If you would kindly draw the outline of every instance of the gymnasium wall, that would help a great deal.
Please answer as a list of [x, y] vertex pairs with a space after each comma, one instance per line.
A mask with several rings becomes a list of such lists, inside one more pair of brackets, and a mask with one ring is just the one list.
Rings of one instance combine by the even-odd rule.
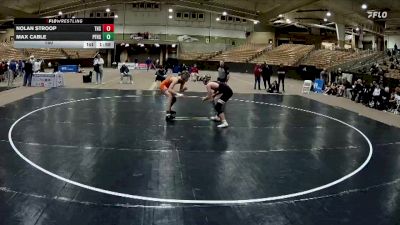
[[8, 29], [4, 32], [6, 33], [0, 33], [0, 42], [4, 42], [5, 41], [9, 42], [10, 41], [10, 37], [13, 36], [14, 36], [14, 29]]
[[397, 44], [397, 45], [400, 49], [400, 35], [388, 35], [386, 36], [385, 37], [385, 41], [387, 41], [387, 48], [394, 48], [394, 45]]
[[[116, 5], [111, 8], [112, 12], [118, 15], [118, 17], [115, 21], [115, 34], [127, 34], [122, 36], [125, 40], [129, 39], [129, 35], [132, 33], [146, 32], [165, 35], [184, 35], [210, 37], [226, 37], [240, 39], [246, 39], [246, 32], [252, 32], [254, 29], [254, 25], [251, 21], [243, 22], [219, 22], [215, 20], [220, 15], [212, 13], [193, 10], [176, 7], [172, 7], [174, 11], [173, 13], [168, 13], [169, 6], [161, 4], [160, 9], [147, 11], [139, 10], [132, 7], [132, 4], [124, 4]], [[184, 20], [176, 18], [176, 12], [195, 12], [204, 14], [204, 19], [200, 20]], [[95, 11], [90, 11], [86, 12], [81, 12], [76, 15], [78, 17], [89, 16], [91, 12], [97, 12]], [[173, 15], [173, 19], [168, 18], [169, 15]]]

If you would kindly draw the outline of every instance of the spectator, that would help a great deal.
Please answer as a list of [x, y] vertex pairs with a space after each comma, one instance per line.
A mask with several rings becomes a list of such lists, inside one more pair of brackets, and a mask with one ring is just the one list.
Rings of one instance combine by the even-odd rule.
[[218, 70], [218, 77], [217, 79], [218, 81], [223, 83], [227, 83], [229, 79], [229, 69], [224, 63], [224, 61], [220, 61], [220, 64]]
[[260, 86], [261, 78], [262, 69], [260, 64], [256, 64], [253, 72], [255, 77], [254, 87], [254, 91], [256, 88], [257, 82], [258, 84], [258, 89], [261, 90]]
[[344, 96], [348, 98], [351, 98], [352, 86], [350, 82], [345, 78], [343, 78], [343, 84], [345, 88]]
[[198, 81], [199, 79], [199, 71], [196, 64], [194, 64], [192, 68], [191, 66], [190, 73], [191, 76], [193, 81]]
[[359, 102], [359, 101], [361, 97], [360, 97], [362, 93], [363, 88], [362, 81], [361, 79], [358, 79], [354, 84], [352, 87], [351, 95], [351, 100], [354, 101]]
[[11, 59], [9, 63], [8, 69], [9, 67], [8, 73], [9, 83], [11, 83], [12, 84], [17, 75], [17, 62], [13, 59]]
[[59, 66], [58, 62], [55, 62], [54, 65], [53, 69], [53, 73], [59, 72]]
[[18, 74], [22, 76], [23, 76], [24, 66], [24, 62], [21, 60], [19, 60], [18, 63]]
[[378, 84], [375, 83], [374, 86], [374, 91], [373, 89], [371, 100], [369, 106], [372, 108], [379, 108], [381, 106], [382, 102], [382, 101], [381, 97], [383, 93], [380, 92], [383, 92], [381, 88]]
[[104, 61], [100, 54], [97, 54], [94, 60], [93, 66], [94, 64], [94, 70], [96, 73], [96, 84], [104, 84], [103, 81], [103, 69]]
[[157, 71], [156, 72], [155, 77], [155, 81], [159, 81], [161, 82], [165, 80], [166, 78], [167, 71], [164, 67], [160, 66], [159, 66]]
[[45, 63], [43, 59], [41, 59], [40, 62], [40, 72], [45, 72]]
[[145, 63], [146, 63], [147, 67], [147, 71], [150, 69], [152, 62], [151, 58], [149, 57], [148, 57]]
[[38, 59], [36, 59], [35, 61], [34, 59], [33, 68], [34, 73], [36, 73], [40, 72], [41, 64], [40, 60]]
[[134, 69], [138, 69], [139, 67], [138, 59], [136, 57], [134, 60]]
[[323, 85], [324, 83], [323, 91], [325, 88], [325, 87], [328, 83], [328, 73], [326, 68], [324, 68], [320, 73], [320, 79], [323, 80]]
[[133, 85], [133, 79], [131, 74], [129, 74], [129, 68], [125, 65], [127, 64], [123, 63], [120, 69], [120, 75], [121, 73], [120, 81], [121, 85], [123, 82], [123, 78], [125, 77], [129, 77], [131, 85], [132, 83]]
[[279, 93], [279, 86], [277, 81], [275, 80], [271, 85], [271, 86], [268, 90], [269, 93]]
[[263, 79], [264, 87], [267, 91], [266, 82], [268, 82], [268, 89], [272, 87], [271, 86], [270, 79], [273, 72], [271, 67], [270, 67], [265, 61], [262, 68], [262, 77]]
[[395, 91], [392, 94], [389, 101], [389, 110], [395, 112], [396, 112], [397, 109], [398, 111], [398, 102], [400, 102], [400, 87], [396, 87]]
[[382, 103], [378, 109], [381, 110], [388, 110], [389, 108], [390, 92], [390, 91], [389, 87], [385, 87], [383, 91], [381, 91], [381, 95], [380, 97], [382, 101]]
[[286, 71], [284, 67], [283, 68], [283, 64], [280, 64], [278, 70], [277, 69], [278, 83], [278, 91], [279, 93], [280, 83], [282, 83], [282, 92], [285, 92], [284, 81], [285, 81]]
[[338, 91], [336, 83], [331, 83], [333, 84], [328, 84], [326, 90], [325, 88], [324, 94], [329, 95], [337, 95], [337, 91]]
[[31, 56], [25, 63], [25, 73], [23, 82], [23, 86], [29, 86], [30, 88], [32, 79], [33, 73], [33, 68], [34, 58]]
[[157, 59], [155, 65], [155, 66], [157, 69], [160, 64], [160, 60], [158, 59]]

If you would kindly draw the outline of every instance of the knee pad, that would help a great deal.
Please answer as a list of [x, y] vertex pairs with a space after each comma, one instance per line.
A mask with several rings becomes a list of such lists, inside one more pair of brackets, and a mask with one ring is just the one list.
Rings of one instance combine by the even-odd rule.
[[218, 101], [217, 102], [215, 105], [215, 107], [214, 107], [217, 113], [217, 115], [219, 115], [224, 112], [224, 104], [223, 104]]
[[172, 98], [172, 103], [173, 105], [176, 101], [177, 99], [174, 95]]

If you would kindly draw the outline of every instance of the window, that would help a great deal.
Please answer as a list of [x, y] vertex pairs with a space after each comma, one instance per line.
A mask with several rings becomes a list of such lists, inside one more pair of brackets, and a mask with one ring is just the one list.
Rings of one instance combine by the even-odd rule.
[[220, 19], [222, 21], [226, 21], [226, 16], [221, 16]]
[[104, 18], [107, 18], [108, 17], [108, 13], [106, 11], [103, 15]]
[[239, 18], [235, 18], [235, 22], [241, 22], [241, 19]]
[[204, 14], [203, 13], [199, 13], [198, 16], [199, 19], [203, 20], [204, 18]]
[[110, 14], [110, 17], [114, 17], [115, 15], [114, 11], [113, 13], [112, 11]]
[[181, 12], [177, 12], [176, 15], [177, 18], [182, 18], [182, 13]]
[[243, 24], [244, 23], [247, 23], [247, 19], [242, 19]]
[[154, 4], [154, 8], [157, 9], [161, 8], [160, 7], [160, 5], [158, 4]]
[[132, 6], [134, 8], [139, 8], [139, 4], [137, 3], [133, 3]]
[[184, 20], [185, 19], [189, 19], [189, 13], [186, 13], [186, 11], [183, 15]]
[[152, 8], [152, 4], [151, 3], [147, 3], [146, 6], [147, 9], [151, 9]]
[[191, 13], [191, 19], [196, 20], [197, 18], [197, 13]]
[[228, 22], [232, 22], [233, 21], [233, 17], [229, 16], [228, 17]]
[[89, 15], [90, 18], [93, 18], [94, 17], [94, 13], [92, 11]]
[[144, 9], [145, 8], [145, 4], [144, 3], [140, 3], [139, 6], [139, 8]]
[[99, 12], [97, 12], [96, 15], [97, 18], [100, 18], [101, 17], [101, 13]]

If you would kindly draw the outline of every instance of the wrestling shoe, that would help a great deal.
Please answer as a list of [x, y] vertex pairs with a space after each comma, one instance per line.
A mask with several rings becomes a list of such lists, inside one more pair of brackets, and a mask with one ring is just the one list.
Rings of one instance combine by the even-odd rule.
[[225, 128], [229, 126], [229, 124], [225, 121], [216, 127], [221, 128]]
[[222, 120], [217, 116], [213, 116], [209, 118], [211, 119], [211, 120], [219, 122], [220, 121]]

